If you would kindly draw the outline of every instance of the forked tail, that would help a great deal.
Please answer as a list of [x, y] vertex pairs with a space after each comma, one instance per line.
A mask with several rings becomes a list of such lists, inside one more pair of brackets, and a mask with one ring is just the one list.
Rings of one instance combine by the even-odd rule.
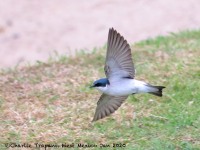
[[147, 86], [152, 88], [152, 92], [147, 92], [149, 93], [157, 96], [162, 97], [162, 89], [166, 87], [162, 86], [154, 86], [147, 84], [149, 85]]

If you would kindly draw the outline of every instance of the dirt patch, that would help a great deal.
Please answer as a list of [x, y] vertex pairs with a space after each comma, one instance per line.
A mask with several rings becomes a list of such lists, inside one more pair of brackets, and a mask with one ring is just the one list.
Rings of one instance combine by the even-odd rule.
[[199, 0], [193, 0], [187, 1], [185, 0], [181, 1], [167, 0], [169, 1], [155, 0], [151, 1], [145, 0], [134, 0], [136, 1], [128, 0], [123, 1], [117, 0], [108, 1], [104, 0], [82, 1], [76, 0], [72, 1], [60, 0], [59, 2], [46, 0], [40, 1], [39, 0], [31, 1], [22, 0], [16, 3], [14, 0], [0, 1], [0, 67], [12, 66], [26, 62], [33, 62], [37, 60], [46, 60], [51, 55], [53, 55], [55, 50], [59, 53], [69, 55], [73, 54], [77, 50], [83, 49], [88, 51], [95, 47], [101, 46], [106, 43], [108, 31], [109, 27], [113, 27], [119, 31], [130, 43], [160, 34], [165, 34], [169, 32], [173, 32], [189, 28], [195, 28], [199, 27], [200, 21], [200, 17]]

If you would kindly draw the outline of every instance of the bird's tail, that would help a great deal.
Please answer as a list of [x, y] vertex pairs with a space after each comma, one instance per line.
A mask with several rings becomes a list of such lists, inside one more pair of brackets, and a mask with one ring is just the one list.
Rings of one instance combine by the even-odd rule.
[[162, 89], [166, 87], [162, 86], [157, 86], [149, 85], [148, 83], [148, 88], [149, 86], [152, 90], [151, 91], [153, 92], [147, 92], [149, 93], [157, 96], [162, 97]]

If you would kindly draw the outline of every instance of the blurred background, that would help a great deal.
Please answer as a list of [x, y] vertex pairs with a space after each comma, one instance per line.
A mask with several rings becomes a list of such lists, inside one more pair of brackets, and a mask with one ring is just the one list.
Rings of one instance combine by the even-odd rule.
[[199, 28], [200, 24], [200, 1], [196, 0], [169, 0], [165, 1], [161, 0], [108, 0], [72, 0], [74, 1], [66, 0], [53, 1], [45, 0], [36, 0], [32, 1], [22, 0], [18, 1], [14, 0], [0, 0], [0, 68], [11, 67], [18, 65], [22, 65], [27, 62], [32, 63], [38, 60], [45, 61], [56, 51], [60, 54], [72, 55], [79, 50], [91, 51], [95, 47], [102, 47], [107, 41], [108, 28], [113, 27], [121, 33], [131, 44], [137, 41], [155, 36], [160, 34], [165, 35], [171, 32], [176, 32], [180, 30], [188, 29]]

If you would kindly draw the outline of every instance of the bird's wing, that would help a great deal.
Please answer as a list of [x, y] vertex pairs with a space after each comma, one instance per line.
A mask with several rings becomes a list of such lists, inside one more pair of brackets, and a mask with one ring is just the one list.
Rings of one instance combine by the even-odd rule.
[[129, 45], [122, 35], [120, 35], [117, 31], [112, 28], [109, 31], [108, 37], [107, 50], [106, 61], [104, 69], [106, 75], [109, 79], [113, 77], [117, 78], [126, 77], [130, 78], [134, 78], [135, 72], [134, 65], [132, 59], [131, 50]]
[[121, 105], [123, 102], [128, 96], [117, 96], [117, 97], [104, 94], [102, 94], [98, 102], [97, 101], [97, 106], [96, 111], [94, 116], [93, 121], [96, 121], [105, 117], [111, 114], [117, 110]]

